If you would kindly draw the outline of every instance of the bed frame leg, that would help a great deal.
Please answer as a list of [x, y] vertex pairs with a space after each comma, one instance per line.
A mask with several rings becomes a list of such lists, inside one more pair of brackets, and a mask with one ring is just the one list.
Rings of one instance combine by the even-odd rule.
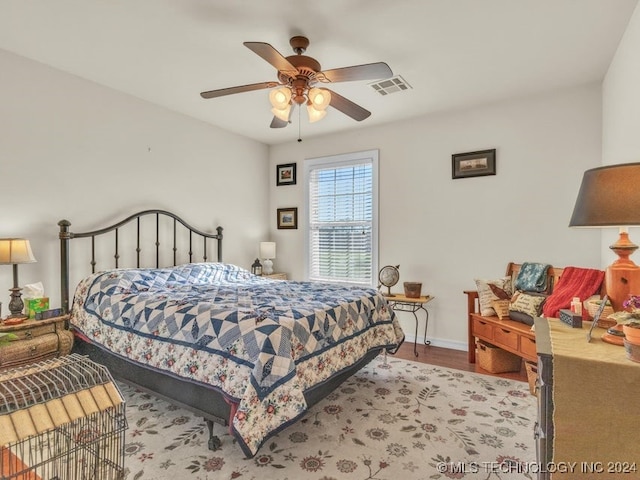
[[214, 451], [218, 450], [221, 446], [221, 441], [218, 436], [214, 435], [213, 432], [214, 422], [211, 420], [205, 418], [206, 423], [209, 431], [209, 435], [208, 446], [209, 450]]

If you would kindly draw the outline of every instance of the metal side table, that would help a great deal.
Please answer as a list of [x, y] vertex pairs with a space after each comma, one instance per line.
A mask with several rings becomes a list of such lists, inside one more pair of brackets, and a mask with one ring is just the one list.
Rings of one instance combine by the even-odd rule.
[[414, 348], [414, 353], [416, 357], [418, 356], [417, 347], [417, 337], [419, 320], [417, 312], [422, 309], [425, 313], [425, 325], [423, 343], [428, 346], [431, 342], [426, 338], [429, 319], [429, 312], [425, 306], [436, 297], [430, 296], [422, 296], [415, 298], [411, 298], [399, 293], [394, 293], [393, 296], [385, 296], [390, 307], [395, 311], [399, 311], [412, 313], [414, 315], [415, 323]]

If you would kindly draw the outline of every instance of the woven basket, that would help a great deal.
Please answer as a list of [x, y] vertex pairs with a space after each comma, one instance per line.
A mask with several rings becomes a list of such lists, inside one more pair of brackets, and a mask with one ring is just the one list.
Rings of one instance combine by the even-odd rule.
[[[601, 328], [609, 328], [617, 323], [613, 320], [608, 320], [609, 315], [613, 314], [614, 310], [612, 306], [606, 305], [603, 310], [599, 320], [597, 326]], [[587, 311], [590, 319], [593, 319], [597, 311], [600, 306], [600, 299], [592, 299], [585, 301]]]
[[525, 365], [527, 376], [530, 392], [532, 395], [536, 395], [536, 383], [538, 375], [538, 368], [537, 364], [533, 362], [525, 361]]
[[479, 367], [491, 373], [516, 372], [521, 370], [522, 358], [487, 342], [478, 339], [477, 345], [478, 361]]

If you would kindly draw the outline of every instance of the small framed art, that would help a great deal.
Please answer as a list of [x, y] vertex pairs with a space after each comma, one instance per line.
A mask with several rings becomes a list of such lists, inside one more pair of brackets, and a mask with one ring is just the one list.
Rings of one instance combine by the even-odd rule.
[[277, 186], [288, 185], [296, 185], [296, 166], [295, 162], [290, 164], [283, 164], [277, 165]]
[[454, 179], [481, 176], [496, 175], [496, 149], [489, 149], [480, 151], [456, 154], [452, 154], [452, 178]]
[[291, 208], [281, 208], [277, 209], [277, 229], [297, 229], [298, 220], [297, 217], [297, 207], [293, 207]]

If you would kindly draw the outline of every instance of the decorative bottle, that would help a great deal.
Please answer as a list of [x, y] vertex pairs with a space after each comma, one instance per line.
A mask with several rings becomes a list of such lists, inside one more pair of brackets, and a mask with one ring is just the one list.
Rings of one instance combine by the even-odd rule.
[[572, 312], [576, 313], [577, 314], [582, 314], [582, 302], [581, 302], [579, 297], [573, 297], [570, 308]]

